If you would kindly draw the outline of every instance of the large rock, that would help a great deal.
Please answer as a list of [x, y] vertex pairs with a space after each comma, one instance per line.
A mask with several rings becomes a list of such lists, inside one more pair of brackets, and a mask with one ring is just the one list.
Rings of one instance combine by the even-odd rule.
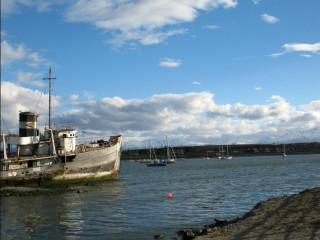
[[185, 230], [187, 231], [184, 231], [182, 238], [182, 240], [189, 240], [194, 238], [195, 236], [194, 232], [190, 230]]

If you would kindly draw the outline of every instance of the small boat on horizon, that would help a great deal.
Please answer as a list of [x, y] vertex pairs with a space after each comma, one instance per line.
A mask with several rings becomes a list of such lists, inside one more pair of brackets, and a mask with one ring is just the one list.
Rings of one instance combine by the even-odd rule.
[[152, 163], [145, 164], [149, 167], [162, 166], [166, 166], [166, 162], [162, 160], [156, 160]]
[[[168, 164], [176, 163], [176, 160], [175, 159], [177, 157], [173, 156], [176, 157], [174, 158], [171, 157], [170, 151], [170, 147], [167, 135], [166, 134], [167, 148], [167, 156], [164, 160], [163, 158], [163, 161]], [[173, 155], [176, 155], [174, 153], [174, 152], [173, 150]]]
[[283, 157], [287, 157], [285, 146], [285, 143], [283, 146], [283, 151], [282, 155]]

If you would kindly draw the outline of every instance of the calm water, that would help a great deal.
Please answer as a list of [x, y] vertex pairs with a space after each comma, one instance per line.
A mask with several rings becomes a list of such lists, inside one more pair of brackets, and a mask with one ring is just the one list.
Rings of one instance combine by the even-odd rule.
[[[242, 215], [253, 207], [257, 202], [280, 195], [297, 193], [305, 189], [319, 186], [320, 180], [320, 155], [298, 155], [285, 158], [280, 156], [272, 157], [265, 157], [235, 158], [231, 160], [205, 159], [190, 159], [162, 167], [148, 167], [144, 164], [132, 162], [122, 162], [119, 179], [94, 186], [83, 186], [84, 193], [70, 193], [59, 196], [21, 197], [1, 198], [1, 239], [148, 239], [152, 239], [155, 234], [161, 233], [166, 235], [165, 239], [171, 239], [177, 236], [176, 232], [181, 229], [202, 228], [205, 224], [214, 223], [213, 218], [224, 219], [230, 219]], [[173, 194], [172, 198], [167, 197], [168, 193]]]

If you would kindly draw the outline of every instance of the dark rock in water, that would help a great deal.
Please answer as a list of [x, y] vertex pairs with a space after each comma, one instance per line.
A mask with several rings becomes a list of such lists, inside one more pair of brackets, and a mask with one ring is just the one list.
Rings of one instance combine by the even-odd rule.
[[180, 230], [176, 233], [180, 236], [182, 236], [184, 234], [185, 230]]
[[165, 237], [166, 236], [162, 234], [158, 234], [153, 237], [156, 239], [160, 239]]
[[195, 238], [195, 233], [194, 235], [193, 231], [189, 230], [185, 230], [187, 231], [184, 231], [182, 238], [182, 240], [189, 240]]

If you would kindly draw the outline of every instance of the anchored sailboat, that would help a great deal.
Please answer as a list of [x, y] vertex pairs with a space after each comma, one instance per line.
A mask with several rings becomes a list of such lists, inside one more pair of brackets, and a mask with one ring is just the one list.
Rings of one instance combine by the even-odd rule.
[[[168, 164], [177, 162], [175, 160], [175, 158], [172, 158], [170, 152], [170, 147], [167, 135], [166, 134], [167, 148], [167, 157], [163, 160]], [[174, 151], [173, 154], [174, 156]]]

